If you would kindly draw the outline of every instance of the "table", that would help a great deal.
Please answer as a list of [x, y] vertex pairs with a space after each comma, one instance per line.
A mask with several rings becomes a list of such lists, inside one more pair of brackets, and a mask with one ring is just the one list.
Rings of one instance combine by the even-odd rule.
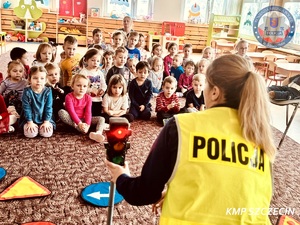
[[281, 74], [285, 75], [289, 77], [296, 76], [294, 75], [300, 74], [300, 64], [298, 63], [276, 63], [277, 66], [276, 71], [277, 72]]
[[235, 49], [234, 48], [235, 43], [227, 42], [216, 42], [216, 48], [221, 50], [222, 54], [224, 52], [228, 52]]
[[262, 62], [264, 61], [264, 57], [267, 55], [274, 55], [278, 58], [276, 59], [283, 59], [287, 56], [285, 55], [273, 53], [273, 54], [268, 53], [256, 52], [247, 52], [247, 56], [248, 56], [252, 59], [253, 63], [258, 62]]

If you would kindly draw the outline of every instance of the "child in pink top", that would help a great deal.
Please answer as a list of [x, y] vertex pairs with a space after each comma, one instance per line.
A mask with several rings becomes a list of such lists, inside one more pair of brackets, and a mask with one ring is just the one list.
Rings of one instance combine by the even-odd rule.
[[191, 89], [192, 89], [192, 82], [194, 74], [195, 66], [194, 62], [192, 61], [187, 61], [185, 65], [185, 73], [181, 74], [179, 78], [178, 87], [179, 89], [183, 94], [185, 96], [187, 91]]
[[105, 122], [104, 118], [99, 116], [92, 117], [91, 106], [92, 108], [92, 101], [91, 96], [86, 93], [89, 85], [89, 79], [85, 76], [80, 74], [76, 74], [72, 79], [71, 86], [74, 91], [66, 95], [65, 102], [65, 109], [67, 110], [62, 109], [58, 112], [60, 119], [65, 123], [75, 128], [82, 133], [86, 134], [89, 130], [91, 124], [96, 124], [96, 132], [90, 132], [89, 138], [95, 141], [100, 142], [104, 141], [105, 138], [102, 134], [104, 128]]

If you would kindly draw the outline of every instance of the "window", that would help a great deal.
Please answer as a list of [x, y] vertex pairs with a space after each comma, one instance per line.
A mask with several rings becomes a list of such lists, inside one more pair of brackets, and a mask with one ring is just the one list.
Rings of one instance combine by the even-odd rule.
[[259, 2], [251, 0], [245, 0], [242, 7], [241, 19], [239, 35], [240, 37], [252, 40], [256, 40], [253, 33], [253, 21], [258, 12], [263, 8], [268, 7], [269, 5], [269, 1], [267, 0], [259, 1]]
[[104, 16], [112, 17], [117, 18], [122, 18], [127, 15], [135, 19], [141, 19], [148, 18], [152, 17], [153, 13], [152, 14], [153, 6], [153, 0], [112, 0], [106, 1], [104, 0], [103, 3], [104, 12]]
[[290, 47], [300, 49], [300, 1], [295, 1], [293, 2], [289, 1], [284, 3], [284, 8], [285, 8], [292, 14], [295, 21], [295, 25], [296, 27], [294, 36], [292, 40], [286, 46], [286, 47]]
[[185, 0], [184, 11], [183, 20], [188, 22], [191, 23], [208, 23], [209, 21], [209, 15], [212, 13], [220, 15], [237, 15], [238, 13], [237, 14], [239, 7], [239, 0]]

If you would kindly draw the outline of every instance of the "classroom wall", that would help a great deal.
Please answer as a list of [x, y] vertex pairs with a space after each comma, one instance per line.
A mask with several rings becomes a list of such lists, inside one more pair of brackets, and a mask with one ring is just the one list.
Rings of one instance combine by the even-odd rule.
[[[184, 1], [182, 0], [155, 0], [154, 5], [154, 11], [153, 20], [156, 21], [180, 21], [182, 20], [183, 12], [183, 7]], [[103, 1], [108, 1], [106, 0], [88, 0], [88, 8], [97, 7], [95, 8], [100, 8], [101, 11], [102, 9]], [[49, 2], [50, 8], [54, 9], [54, 10], [58, 8], [58, 6], [59, 0], [49, 0]], [[13, 8], [19, 5], [19, 0], [9, 0], [12, 4], [10, 8]], [[2, 9], [2, 4], [8, 0], [0, 0], [1, 7]], [[37, 4], [39, 3], [38, 1]], [[89, 13], [89, 8], [88, 11]]]

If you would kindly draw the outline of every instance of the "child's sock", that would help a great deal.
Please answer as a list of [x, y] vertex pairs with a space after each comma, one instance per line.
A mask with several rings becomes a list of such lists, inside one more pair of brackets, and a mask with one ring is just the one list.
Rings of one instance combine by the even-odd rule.
[[95, 132], [90, 132], [89, 134], [89, 138], [97, 142], [102, 142], [106, 139], [105, 138], [102, 134]]

